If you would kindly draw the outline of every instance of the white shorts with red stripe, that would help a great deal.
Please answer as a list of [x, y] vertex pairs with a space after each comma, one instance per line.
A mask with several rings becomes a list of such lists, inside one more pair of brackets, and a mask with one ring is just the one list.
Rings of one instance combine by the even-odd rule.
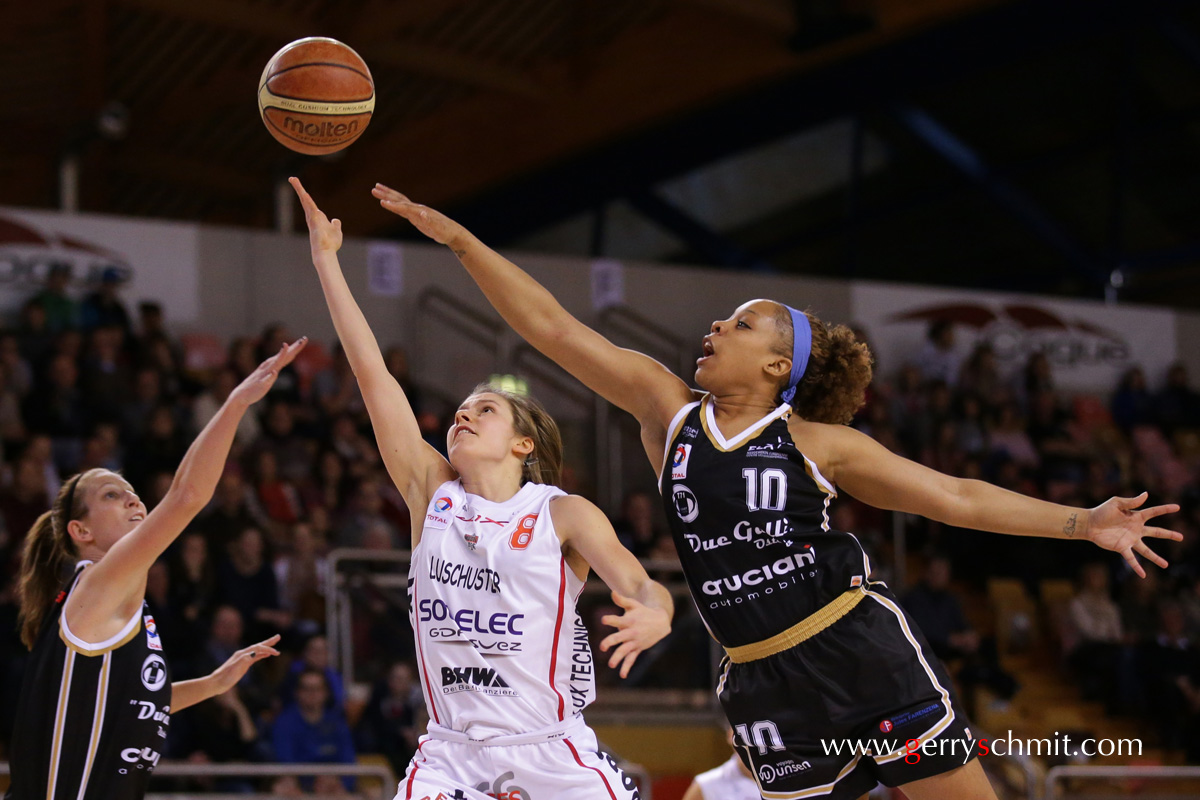
[[640, 795], [635, 781], [620, 770], [614, 758], [600, 751], [595, 733], [577, 716], [542, 731], [473, 741], [464, 734], [430, 724], [430, 734], [423, 737], [400, 785], [396, 800], [625, 800], [638, 800]]

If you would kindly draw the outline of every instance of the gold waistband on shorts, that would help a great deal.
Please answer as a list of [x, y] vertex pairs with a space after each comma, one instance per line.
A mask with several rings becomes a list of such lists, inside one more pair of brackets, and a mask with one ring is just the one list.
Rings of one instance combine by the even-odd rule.
[[827, 628], [854, 608], [865, 596], [865, 590], [861, 587], [847, 591], [820, 609], [793, 626], [767, 639], [746, 645], [724, 648], [732, 663], [744, 663], [762, 659], [788, 649]]

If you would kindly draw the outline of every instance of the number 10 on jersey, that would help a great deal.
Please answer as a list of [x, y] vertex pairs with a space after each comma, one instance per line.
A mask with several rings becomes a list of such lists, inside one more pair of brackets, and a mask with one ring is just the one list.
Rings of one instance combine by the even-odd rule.
[[746, 486], [746, 503], [749, 511], [767, 510], [780, 511], [784, 510], [787, 494], [787, 475], [783, 470], [775, 468], [760, 470], [753, 468], [747, 468], [742, 470]]

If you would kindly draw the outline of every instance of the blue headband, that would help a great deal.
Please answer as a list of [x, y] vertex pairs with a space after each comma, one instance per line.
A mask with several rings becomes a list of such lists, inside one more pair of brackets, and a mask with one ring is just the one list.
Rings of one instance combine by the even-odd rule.
[[796, 389], [806, 370], [812, 346], [812, 332], [811, 323], [806, 314], [791, 307], [784, 305], [792, 317], [793, 331], [793, 344], [792, 367], [788, 385], [781, 395], [784, 402], [790, 404], [796, 393]]

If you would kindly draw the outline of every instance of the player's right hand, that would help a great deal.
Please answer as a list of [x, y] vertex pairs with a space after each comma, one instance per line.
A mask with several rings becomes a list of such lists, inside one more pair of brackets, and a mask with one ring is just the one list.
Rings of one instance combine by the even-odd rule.
[[379, 200], [383, 208], [408, 220], [420, 231], [435, 242], [453, 247], [454, 242], [463, 238], [467, 231], [461, 225], [437, 211], [427, 206], [415, 203], [401, 193], [378, 182], [372, 190], [372, 195]]
[[292, 176], [289, 181], [299, 197], [310, 233], [310, 245], [313, 255], [324, 252], [337, 252], [341, 247], [343, 240], [342, 228], [340, 219], [329, 220], [305, 189], [298, 178]]

